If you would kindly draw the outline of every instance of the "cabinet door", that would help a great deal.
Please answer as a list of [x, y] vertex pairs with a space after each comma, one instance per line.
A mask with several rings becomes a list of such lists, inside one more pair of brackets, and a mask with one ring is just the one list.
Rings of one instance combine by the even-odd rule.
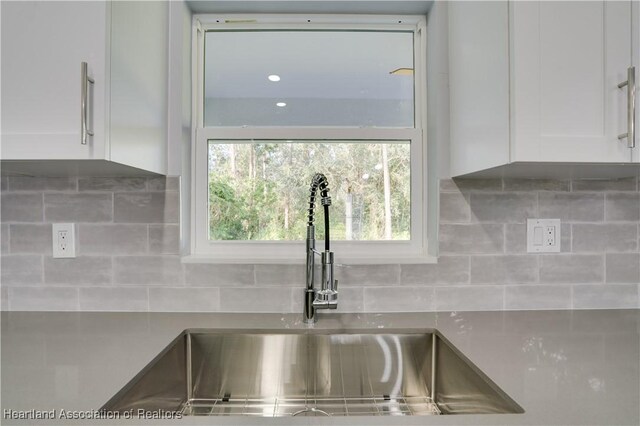
[[[105, 142], [106, 38], [106, 2], [40, 2], [2, 2], [1, 8], [2, 42], [1, 48], [2, 64], [2, 159], [105, 159]], [[89, 127], [96, 135], [89, 138], [87, 145], [81, 145], [81, 65], [83, 61], [88, 63], [88, 74], [96, 81], [89, 91]]]
[[618, 89], [617, 85], [626, 79], [627, 68], [631, 65], [631, 1], [573, 2], [569, 1], [531, 2], [510, 2], [511, 26], [511, 73], [512, 161], [587, 162], [630, 162], [632, 154], [625, 140], [619, 141], [617, 136], [626, 130], [626, 90]]

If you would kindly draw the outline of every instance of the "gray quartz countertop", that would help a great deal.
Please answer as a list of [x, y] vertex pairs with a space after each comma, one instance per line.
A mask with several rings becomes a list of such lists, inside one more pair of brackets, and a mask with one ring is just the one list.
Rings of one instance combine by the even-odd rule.
[[[188, 417], [170, 420], [78, 420], [60, 419], [45, 421], [0, 419], [1, 424], [138, 424], [295, 425], [427, 425], [434, 424], [497, 425], [640, 425], [640, 310], [601, 310], [593, 311], [446, 312], [430, 313], [352, 314], [321, 314], [315, 328], [348, 333], [350, 329], [404, 329], [411, 331], [436, 328], [526, 410], [524, 414], [460, 415], [420, 417], [315, 417], [297, 418], [207, 417]], [[118, 313], [2, 312], [1, 359], [1, 414], [8, 410], [60, 410], [85, 412], [98, 409], [119, 390], [183, 330], [189, 328], [224, 328], [278, 330], [306, 329], [299, 315], [259, 314]]]

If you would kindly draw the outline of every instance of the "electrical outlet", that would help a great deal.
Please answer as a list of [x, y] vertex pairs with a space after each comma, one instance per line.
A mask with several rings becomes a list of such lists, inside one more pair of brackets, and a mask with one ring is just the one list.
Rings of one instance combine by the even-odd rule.
[[552, 252], [560, 252], [560, 233], [561, 227], [560, 219], [527, 219], [527, 252], [531, 253]]
[[75, 227], [73, 223], [58, 223], [52, 225], [53, 256], [55, 258], [75, 258]]

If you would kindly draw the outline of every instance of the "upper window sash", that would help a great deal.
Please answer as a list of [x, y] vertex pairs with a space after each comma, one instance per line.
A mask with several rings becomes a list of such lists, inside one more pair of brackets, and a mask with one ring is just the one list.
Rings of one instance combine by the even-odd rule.
[[[194, 114], [194, 129], [204, 129], [204, 85], [205, 47], [204, 39], [206, 31], [225, 30], [249, 31], [272, 30], [337, 30], [346, 31], [351, 30], [374, 31], [413, 31], [414, 101], [414, 119], [412, 128], [419, 129], [425, 128], [426, 120], [426, 17], [416, 15], [366, 15], [332, 14], [323, 15], [311, 14], [293, 14], [289, 15], [277, 14], [198, 14], [193, 16], [193, 52], [195, 52], [192, 72], [194, 84], [193, 108]], [[223, 128], [232, 126], [207, 126], [207, 128]], [[322, 129], [340, 126], [322, 126]]]

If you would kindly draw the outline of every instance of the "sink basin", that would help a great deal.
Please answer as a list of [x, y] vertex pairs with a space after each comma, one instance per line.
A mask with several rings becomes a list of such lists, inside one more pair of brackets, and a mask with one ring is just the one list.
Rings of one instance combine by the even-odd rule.
[[490, 413], [522, 413], [523, 409], [435, 330], [418, 333], [384, 333], [332, 334], [319, 330], [309, 330], [293, 334], [278, 334], [256, 331], [249, 332], [191, 329], [183, 332], [122, 389], [103, 406], [103, 410], [122, 412], [133, 410], [176, 412], [186, 415], [317, 416], [373, 415], [424, 415]]

